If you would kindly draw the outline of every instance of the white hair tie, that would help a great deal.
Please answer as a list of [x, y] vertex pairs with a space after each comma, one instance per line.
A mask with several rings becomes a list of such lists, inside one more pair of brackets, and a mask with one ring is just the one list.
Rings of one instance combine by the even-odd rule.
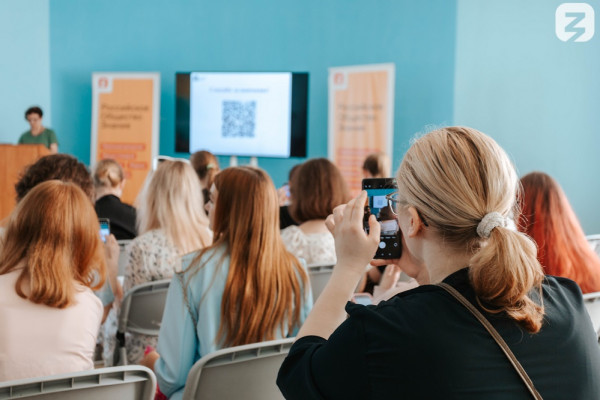
[[506, 219], [503, 215], [498, 212], [490, 212], [484, 216], [478, 225], [476, 230], [479, 237], [484, 238], [489, 238], [492, 230], [498, 226], [505, 227], [507, 224]]

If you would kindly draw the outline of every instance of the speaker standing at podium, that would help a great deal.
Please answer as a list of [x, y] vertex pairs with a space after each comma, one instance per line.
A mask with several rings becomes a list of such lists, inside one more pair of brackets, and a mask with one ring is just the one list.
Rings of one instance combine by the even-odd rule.
[[53, 154], [58, 152], [58, 141], [55, 133], [53, 130], [46, 128], [42, 125], [42, 121], [43, 113], [40, 107], [35, 106], [29, 108], [25, 113], [25, 118], [30, 125], [31, 129], [22, 134], [17, 144], [44, 144]]

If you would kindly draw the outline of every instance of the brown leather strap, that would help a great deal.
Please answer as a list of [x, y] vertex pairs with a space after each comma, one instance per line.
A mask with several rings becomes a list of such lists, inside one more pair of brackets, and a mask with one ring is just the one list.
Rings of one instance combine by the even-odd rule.
[[542, 397], [536, 389], [533, 383], [524, 369], [512, 352], [506, 343], [497, 331], [486, 318], [482, 315], [480, 311], [476, 308], [463, 296], [455, 289], [451, 286], [445, 283], [437, 284], [449, 293], [471, 312], [482, 324], [500, 347], [527, 387], [534, 399], [538, 400], [542, 400]]

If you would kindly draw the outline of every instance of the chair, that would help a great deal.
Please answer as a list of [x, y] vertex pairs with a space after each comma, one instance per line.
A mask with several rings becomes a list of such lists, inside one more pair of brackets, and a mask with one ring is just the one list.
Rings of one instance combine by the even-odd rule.
[[114, 365], [127, 365], [127, 357], [125, 345], [125, 333], [127, 332], [152, 336], [158, 336], [159, 331], [166, 300], [170, 279], [168, 279], [137, 285], [126, 293], [123, 299], [118, 320], [117, 339], [118, 343], [115, 352], [115, 356]]
[[118, 242], [120, 249], [120, 251], [118, 261], [118, 276], [124, 276], [125, 274], [125, 267], [127, 263], [128, 259], [128, 247], [132, 240], [119, 240]]
[[220, 350], [205, 356], [196, 362], [188, 374], [182, 400], [202, 399], [207, 400], [235, 399], [258, 400], [284, 399], [276, 384], [277, 373], [295, 338], [289, 338], [234, 347]]
[[36, 400], [76, 400], [80, 399], [91, 400], [120, 399], [143, 400], [154, 400], [156, 389], [156, 378], [153, 372], [146, 367], [138, 366], [121, 366], [42, 377], [0, 382], [0, 400], [32, 398]]
[[600, 234], [593, 234], [595, 235], [590, 235], [586, 236], [586, 238], [588, 242], [594, 251], [600, 256]]
[[591, 318], [594, 329], [598, 334], [600, 340], [600, 292], [596, 292], [583, 295], [584, 302], [587, 311]]
[[313, 299], [313, 304], [322, 292], [326, 285], [333, 271], [333, 265], [308, 265], [308, 272], [312, 291]]

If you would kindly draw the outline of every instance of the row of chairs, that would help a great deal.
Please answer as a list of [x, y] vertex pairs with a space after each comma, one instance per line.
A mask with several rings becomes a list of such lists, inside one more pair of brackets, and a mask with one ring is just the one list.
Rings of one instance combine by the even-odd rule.
[[[294, 338], [283, 339], [223, 349], [207, 355], [195, 363], [188, 375], [183, 396], [183, 400], [206, 399], [220, 399], [277, 400], [284, 399], [275, 383], [278, 370], [293, 343]], [[156, 377], [152, 371], [142, 366], [119, 366], [47, 377], [5, 382], [0, 382], [0, 400], [35, 398], [37, 400], [73, 400], [77, 399], [96, 400], [108, 399], [153, 400], [156, 392]]]

